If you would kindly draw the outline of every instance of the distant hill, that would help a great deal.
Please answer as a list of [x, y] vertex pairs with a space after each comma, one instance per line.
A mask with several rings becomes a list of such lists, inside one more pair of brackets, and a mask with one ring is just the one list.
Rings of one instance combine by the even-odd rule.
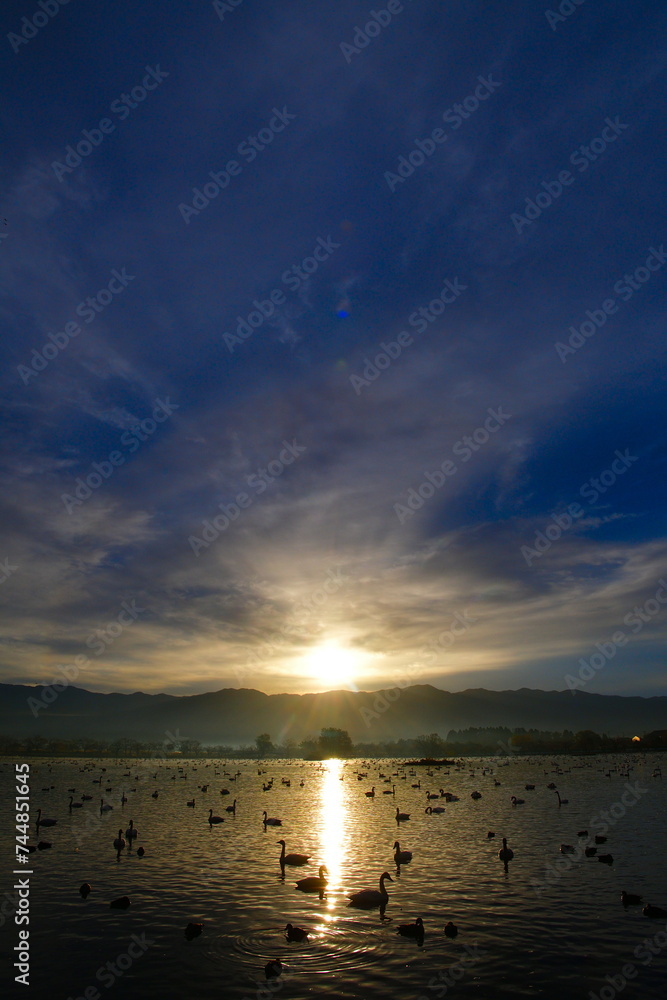
[[435, 732], [445, 738], [450, 730], [491, 726], [521, 727], [552, 731], [589, 730], [614, 736], [632, 736], [667, 728], [667, 697], [631, 697], [537, 690], [497, 691], [474, 689], [453, 693], [426, 685], [407, 686], [391, 703], [384, 692], [333, 691], [315, 694], [267, 694], [251, 689], [228, 689], [192, 696], [132, 694], [99, 694], [72, 686], [61, 692], [53, 703], [35, 718], [28, 705], [28, 698], [40, 699], [44, 688], [0, 684], [0, 735], [19, 737], [118, 739], [129, 738], [144, 741], [164, 740], [169, 733], [206, 743], [237, 745], [252, 743], [256, 735], [267, 731], [277, 744], [291, 738], [300, 741], [328, 726], [347, 730], [355, 743], [408, 738]]

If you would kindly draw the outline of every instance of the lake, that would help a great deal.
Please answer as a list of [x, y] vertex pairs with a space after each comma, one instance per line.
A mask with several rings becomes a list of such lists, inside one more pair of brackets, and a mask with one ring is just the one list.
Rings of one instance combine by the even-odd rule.
[[[317, 994], [338, 998], [434, 998], [586, 997], [663, 998], [667, 963], [667, 919], [644, 917], [641, 906], [621, 906], [621, 890], [639, 894], [649, 903], [667, 908], [667, 801], [659, 754], [637, 754], [626, 761], [622, 756], [466, 758], [460, 765], [429, 770], [397, 760], [339, 761], [31, 760], [31, 844], [47, 840], [53, 846], [30, 855], [30, 952], [30, 989], [16, 992], [33, 1000], [104, 996], [142, 1000], [182, 998], [307, 998]], [[3, 876], [1, 913], [2, 977], [14, 994], [12, 949], [19, 939], [13, 915], [14, 760], [0, 766]], [[385, 914], [348, 908], [348, 894], [377, 886], [384, 871], [392, 876]], [[311, 855], [308, 865], [280, 872], [278, 839], [285, 838], [288, 851]], [[299, 892], [295, 880], [317, 873], [326, 864], [328, 881], [323, 895]], [[424, 943], [397, 935], [397, 926], [423, 918]], [[613, 856], [611, 866], [583, 854], [598, 833], [608, 838], [596, 851]], [[138, 838], [117, 854], [112, 841], [134, 820]], [[306, 943], [287, 943], [282, 932], [288, 922], [309, 931]], [[397, 839], [414, 857], [397, 872], [392, 846]], [[276, 957], [286, 964], [282, 977], [267, 981], [263, 966]], [[504, 836], [515, 856], [506, 868], [497, 856]], [[58, 825], [34, 831], [38, 808]], [[183, 931], [189, 922], [204, 924], [202, 934], [188, 941]], [[127, 910], [110, 909], [110, 901], [127, 894], [132, 903]], [[281, 827], [263, 826], [262, 811], [282, 820]], [[94, 797], [69, 811], [69, 795]], [[426, 799], [441, 789], [459, 800]], [[451, 940], [442, 931], [449, 920], [459, 929]], [[207, 820], [211, 807], [225, 822], [211, 826]], [[86, 899], [78, 891], [84, 881], [93, 888]], [[561, 843], [575, 847], [575, 854], [560, 854]], [[100, 815], [100, 797], [114, 808]], [[397, 824], [396, 807], [411, 817]], [[446, 811], [427, 815], [428, 804]], [[225, 812], [236, 798], [236, 815]], [[526, 800], [514, 807], [511, 795]]]

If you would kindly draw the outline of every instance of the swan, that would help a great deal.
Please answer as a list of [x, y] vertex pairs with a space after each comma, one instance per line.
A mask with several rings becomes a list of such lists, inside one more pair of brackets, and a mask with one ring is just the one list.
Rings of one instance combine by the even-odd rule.
[[[597, 860], [602, 863], [609, 865], [613, 865], [613, 856], [609, 854], [603, 855], [597, 855]], [[665, 915], [667, 916], [667, 912]]]
[[471, 798], [475, 800], [481, 799], [482, 795], [479, 791], [473, 791], [471, 794]]
[[647, 903], [643, 908], [642, 912], [644, 916], [655, 918], [661, 917], [663, 918], [667, 917], [667, 910]]
[[624, 889], [621, 893], [621, 901], [624, 906], [633, 905], [641, 905], [642, 901], [642, 896], [634, 894], [629, 894]]
[[79, 891], [80, 895], [85, 899], [89, 894], [93, 890], [89, 883], [84, 883], [80, 886]]
[[39, 828], [40, 826], [49, 827], [53, 827], [57, 824], [57, 820], [53, 819], [41, 819], [41, 812], [42, 812], [41, 808], [37, 810], [37, 814], [36, 827]]
[[426, 795], [427, 800], [433, 800], [437, 799], [441, 796], [440, 795], [435, 793], [431, 793], [427, 790]]
[[113, 842], [114, 848], [120, 852], [126, 846], [126, 842], [122, 835], [122, 827], [118, 832], [118, 836]]
[[533, 790], [535, 789], [535, 785], [533, 784], [527, 784], [524, 786], [526, 791]]
[[105, 813], [111, 811], [114, 807], [108, 804], [105, 804], [103, 799], [101, 799], [100, 802], [100, 813]]
[[546, 787], [551, 790], [556, 790], [556, 784], [552, 782], [549, 782]]
[[556, 790], [557, 798], [558, 796], [559, 807], [564, 804], [568, 804], [569, 800], [564, 798], [562, 799], [558, 790]]
[[41, 841], [39, 841], [37, 845], [37, 849], [39, 850], [43, 850], [51, 848], [52, 846], [51, 842]]
[[285, 937], [288, 942], [301, 942], [308, 939], [308, 931], [299, 927], [295, 927], [290, 923], [288, 923], [285, 928]]
[[111, 901], [110, 908], [123, 909], [127, 909], [131, 905], [129, 897], [123, 896]]
[[134, 826], [133, 821], [134, 820], [130, 819], [128, 829], [127, 827], [125, 835], [130, 841], [138, 836], [138, 830]]
[[396, 811], [396, 822], [406, 821], [410, 819], [410, 814], [400, 812], [399, 808], [397, 806]]
[[225, 807], [225, 811], [227, 812], [235, 815], [236, 809], [236, 799], [234, 799], [233, 804], [230, 806]]
[[138, 857], [143, 857], [145, 853], [145, 849], [143, 847], [139, 847], [136, 852]]
[[70, 800], [69, 807], [70, 811], [74, 808], [81, 808], [83, 807], [83, 803], [77, 802], [75, 803], [72, 796], [70, 796]]
[[421, 789], [421, 784], [419, 780], [417, 783], [411, 785], [411, 787], [417, 789]]
[[575, 853], [575, 849], [573, 845], [565, 844], [560, 844], [560, 852], [564, 854], [571, 854]]
[[203, 930], [203, 923], [195, 923], [189, 922], [184, 931], [185, 936], [188, 941], [192, 940], [201, 934]]
[[514, 856], [514, 852], [509, 848], [507, 846], [507, 839], [503, 837], [502, 841], [503, 847], [499, 850], [498, 855], [499, 859], [506, 863], [512, 860]]
[[193, 799], [186, 802], [186, 805], [189, 807], [194, 808], [195, 806], [195, 800], [193, 797]]
[[495, 831], [488, 831], [487, 835], [487, 839], [493, 839], [495, 836]]
[[350, 901], [347, 907], [352, 907], [362, 909], [374, 909], [379, 907], [383, 913], [388, 901], [388, 894], [384, 886], [385, 881], [394, 882], [389, 873], [385, 872], [380, 876], [380, 890], [370, 889], [363, 890], [349, 896]]
[[327, 871], [326, 866], [322, 865], [319, 868], [319, 875], [306, 877], [296, 882], [296, 887], [303, 892], [323, 892], [327, 883], [324, 873]]
[[413, 854], [409, 851], [400, 850], [400, 844], [397, 840], [392, 847], [395, 849], [394, 855], [394, 859], [397, 866], [401, 864], [408, 863], [412, 860]]
[[600, 835], [595, 835], [595, 844], [601, 844], [606, 843], [608, 837]]
[[267, 811], [263, 811], [263, 821], [265, 828], [267, 825], [274, 826], [282, 826], [282, 820], [275, 818], [268, 817]]
[[266, 963], [265, 968], [265, 974], [267, 979], [279, 977], [286, 966], [282, 963], [280, 959], [275, 959]]
[[421, 942], [423, 942], [425, 932], [422, 917], [417, 917], [415, 922], [410, 924], [401, 924], [397, 929], [397, 934], [401, 935], [401, 936], [413, 938]]
[[157, 799], [159, 794], [157, 790], [153, 792], [151, 797], [155, 799]]
[[365, 791], [365, 796], [370, 798], [374, 798], [375, 796], [375, 786], [373, 786], [371, 790], [366, 792]]
[[213, 815], [213, 811], [212, 807], [209, 811], [209, 816], [208, 821], [209, 825], [219, 824], [225, 821], [223, 817]]
[[522, 804], [526, 801], [513, 795], [512, 797], [511, 795], [511, 800], [512, 806], [516, 806]]
[[592, 857], [596, 855], [597, 853], [597, 848], [592, 846], [590, 846], [585, 848], [585, 856], [588, 857]]
[[395, 796], [395, 785], [392, 785], [392, 790], [383, 790], [382, 794], [387, 795], [391, 795]]
[[88, 801], [92, 800], [93, 796], [82, 794], [82, 801]]
[[445, 935], [449, 938], [453, 938], [457, 936], [458, 932], [458, 928], [450, 921], [445, 925], [444, 930]]
[[441, 814], [445, 812], [445, 807], [434, 807], [428, 806], [425, 810], [425, 814]]
[[588, 837], [588, 830], [579, 830], [577, 834], [578, 837]]
[[280, 864], [283, 868], [285, 865], [294, 866], [301, 866], [307, 864], [311, 856], [297, 853], [286, 854], [286, 841], [281, 839], [276, 843], [282, 845], [280, 859]]

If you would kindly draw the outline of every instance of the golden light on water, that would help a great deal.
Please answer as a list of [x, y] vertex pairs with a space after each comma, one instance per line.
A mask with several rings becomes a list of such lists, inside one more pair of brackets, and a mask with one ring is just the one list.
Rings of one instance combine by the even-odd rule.
[[335, 895], [341, 884], [341, 873], [348, 843], [347, 816], [345, 807], [346, 791], [341, 777], [343, 772], [343, 762], [339, 759], [331, 759], [324, 762], [324, 772], [320, 795], [320, 810], [322, 862], [328, 869], [327, 902], [327, 910], [333, 910], [336, 905]]

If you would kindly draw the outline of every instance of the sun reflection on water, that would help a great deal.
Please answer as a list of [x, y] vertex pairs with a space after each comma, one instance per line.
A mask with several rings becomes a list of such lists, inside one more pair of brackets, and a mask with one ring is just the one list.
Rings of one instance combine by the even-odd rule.
[[[339, 759], [331, 759], [324, 762], [324, 768], [321, 795], [320, 810], [322, 864], [326, 865], [328, 871], [327, 880], [327, 910], [331, 911], [335, 908], [337, 892], [341, 885], [343, 864], [347, 851], [348, 834], [346, 822], [347, 816], [345, 806], [346, 794], [344, 783], [341, 779], [343, 772], [343, 762]], [[331, 920], [333, 916], [329, 915], [324, 919]]]

